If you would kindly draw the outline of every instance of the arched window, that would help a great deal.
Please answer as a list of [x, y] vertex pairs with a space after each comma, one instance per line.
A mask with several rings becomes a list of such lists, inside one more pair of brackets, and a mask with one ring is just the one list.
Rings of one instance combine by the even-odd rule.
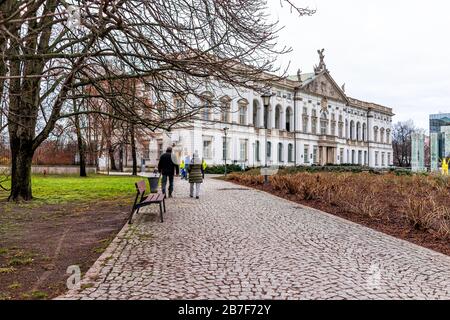
[[282, 162], [284, 161], [283, 158], [283, 145], [284, 144], [280, 143], [278, 145], [278, 162]]
[[386, 132], [386, 143], [389, 144], [391, 143], [391, 133], [390, 129], [387, 129]]
[[328, 125], [328, 121], [327, 116], [325, 112], [324, 111], [321, 115], [320, 120], [320, 127], [321, 135], [327, 135]]
[[336, 135], [336, 117], [334, 113], [332, 113], [331, 116], [331, 135], [334, 136]]
[[347, 139], [349, 138], [348, 133], [348, 121], [346, 118], [345, 123], [345, 138]]
[[381, 128], [380, 131], [380, 142], [383, 143], [385, 142], [385, 134], [384, 136], [385, 131], [384, 128]]
[[361, 139], [361, 126], [360, 122], [357, 122], [356, 129], [356, 140], [360, 141]]
[[293, 124], [293, 113], [291, 108], [289, 106], [286, 110], [286, 131], [290, 132], [293, 131], [294, 131]]
[[277, 129], [281, 129], [281, 106], [279, 105], [277, 105], [275, 109], [275, 128]]
[[203, 107], [202, 114], [202, 119], [206, 121], [211, 120], [212, 108], [212, 99], [213, 95], [209, 92], [206, 92], [202, 94], [201, 103], [202, 101], [202, 109]]
[[366, 123], [363, 123], [362, 135], [362, 139], [363, 141], [367, 141], [367, 130]]
[[288, 144], [288, 162], [294, 162], [293, 151], [294, 151], [293, 148], [293, 144]]
[[221, 107], [221, 121], [224, 122], [229, 123], [231, 119], [230, 120], [231, 104], [231, 99], [227, 96], [225, 96], [220, 99]]
[[374, 142], [378, 142], [378, 128], [376, 125], [373, 129], [374, 133]]
[[243, 125], [247, 125], [247, 111], [248, 101], [244, 99], [240, 99], [238, 103], [239, 109], [239, 124]]
[[350, 138], [352, 141], [355, 137], [355, 124], [353, 120], [350, 123]]
[[258, 100], [255, 99], [253, 102], [253, 124], [255, 128], [259, 128], [260, 126], [260, 109]]

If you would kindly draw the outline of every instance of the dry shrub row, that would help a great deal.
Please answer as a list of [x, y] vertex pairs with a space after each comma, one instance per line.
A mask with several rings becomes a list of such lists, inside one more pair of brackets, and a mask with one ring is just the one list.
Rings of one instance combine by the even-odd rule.
[[[291, 195], [300, 200], [315, 200], [337, 207], [341, 210], [370, 217], [374, 219], [384, 219], [387, 224], [390, 219], [406, 219], [411, 226], [417, 229], [431, 231], [441, 238], [450, 238], [450, 179], [443, 177], [418, 175], [412, 176], [397, 176], [392, 174], [378, 175], [367, 173], [309, 173], [303, 172], [294, 174], [270, 176], [270, 184], [274, 190]], [[264, 184], [263, 176], [244, 174], [231, 174], [228, 179], [250, 186], [260, 186]]]

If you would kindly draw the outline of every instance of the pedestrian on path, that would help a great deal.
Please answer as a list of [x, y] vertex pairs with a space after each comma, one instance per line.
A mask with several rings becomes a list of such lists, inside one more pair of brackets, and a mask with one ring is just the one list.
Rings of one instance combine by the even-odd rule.
[[187, 181], [187, 175], [185, 165], [185, 163], [183, 159], [180, 164], [181, 180], [182, 180], [186, 179]]
[[205, 160], [203, 158], [202, 161], [202, 175], [204, 180], [204, 177], [207, 166], [207, 164]]
[[184, 160], [185, 165], [186, 179], [186, 180], [188, 179], [188, 175], [189, 167], [191, 160], [189, 155], [187, 155]]
[[189, 174], [190, 192], [190, 198], [194, 197], [194, 185], [195, 187], [195, 195], [196, 199], [199, 199], [200, 189], [201, 184], [203, 181], [203, 168], [201, 159], [199, 157], [197, 152], [195, 152], [192, 159], [188, 170]]
[[168, 147], [166, 151], [160, 158], [158, 165], [158, 170], [162, 175], [162, 191], [165, 196], [166, 194], [166, 190], [167, 180], [169, 180], [169, 197], [171, 199], [174, 188], [174, 174], [179, 175], [179, 167], [174, 160], [174, 156], [172, 153], [172, 148]]

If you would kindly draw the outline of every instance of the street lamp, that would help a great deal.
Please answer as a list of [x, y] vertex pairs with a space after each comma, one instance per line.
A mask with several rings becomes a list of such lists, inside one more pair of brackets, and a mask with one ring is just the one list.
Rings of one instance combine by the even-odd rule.
[[265, 171], [264, 178], [265, 184], [268, 184], [268, 177], [267, 172], [268, 168], [267, 163], [267, 140], [268, 120], [268, 109], [270, 104], [270, 100], [273, 95], [269, 92], [267, 92], [261, 95], [261, 96], [263, 100], [264, 110], [264, 112], [267, 108], [267, 114], [263, 112], [264, 119], [265, 133]]
[[225, 178], [227, 175], [227, 133], [229, 129], [230, 128], [226, 127], [224, 129], [223, 127], [225, 137], [224, 146], [224, 155], [225, 169], [224, 174], [225, 172]]

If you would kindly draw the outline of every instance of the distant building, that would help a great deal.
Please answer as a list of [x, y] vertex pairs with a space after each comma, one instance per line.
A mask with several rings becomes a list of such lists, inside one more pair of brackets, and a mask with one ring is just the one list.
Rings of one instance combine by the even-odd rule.
[[441, 113], [439, 114], [434, 114], [430, 115], [430, 135], [436, 134], [437, 138], [437, 156], [441, 159], [445, 157], [450, 157], [450, 113]]

